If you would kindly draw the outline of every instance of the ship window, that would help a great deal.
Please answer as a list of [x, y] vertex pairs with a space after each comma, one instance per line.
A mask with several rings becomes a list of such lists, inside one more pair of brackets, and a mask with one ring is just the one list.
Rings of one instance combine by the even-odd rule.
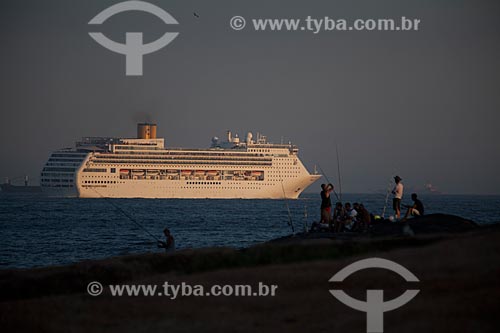
[[111, 168], [111, 173], [116, 173], [116, 168]]
[[42, 170], [45, 171], [54, 171], [67, 172], [71, 172], [75, 171], [75, 168], [70, 168], [54, 167], [46, 167]]
[[104, 168], [87, 168], [83, 169], [83, 172], [104, 172], [108, 171]]

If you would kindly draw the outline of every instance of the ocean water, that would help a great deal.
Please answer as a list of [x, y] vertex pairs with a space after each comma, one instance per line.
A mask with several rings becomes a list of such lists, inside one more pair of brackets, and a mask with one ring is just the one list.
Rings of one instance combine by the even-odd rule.
[[[178, 249], [220, 246], [238, 248], [245, 247], [290, 234], [292, 230], [289, 224], [287, 204], [295, 231], [304, 231], [304, 226], [318, 220], [320, 200], [319, 193], [307, 193], [297, 200], [221, 200], [127, 199], [61, 199], [24, 195], [13, 196], [0, 193], [0, 269], [13, 268], [25, 268], [66, 264], [88, 259], [96, 259], [119, 255], [163, 251], [156, 247], [156, 237], [163, 239], [162, 230], [167, 226], [174, 236]], [[421, 196], [428, 213], [447, 213], [465, 217], [484, 224], [500, 222], [500, 196], [442, 195]], [[385, 200], [385, 194], [344, 194], [343, 201], [362, 202], [373, 214], [381, 214]], [[386, 216], [393, 214], [389, 203]], [[408, 197], [405, 203], [410, 203]]]

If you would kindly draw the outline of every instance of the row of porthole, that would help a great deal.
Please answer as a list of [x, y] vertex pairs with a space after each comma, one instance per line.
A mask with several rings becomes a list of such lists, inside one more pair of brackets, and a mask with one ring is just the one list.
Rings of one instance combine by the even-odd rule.
[[[104, 176], [81, 176], [84, 178], [108, 178], [112, 177], [112, 176], [106, 175]], [[113, 176], [113, 179], [114, 178], [118, 178], [117, 176]]]
[[[124, 181], [120, 182], [116, 181], [94, 181], [86, 180], [82, 182], [84, 183], [82, 184], [115, 184], [120, 183], [124, 184], [125, 183]], [[188, 182], [185, 184], [194, 185], [220, 185], [223, 183], [219, 182]], [[275, 180], [271, 179], [270, 181], [275, 182], [280, 180]], [[263, 185], [267, 185], [269, 184], [263, 183]], [[149, 182], [152, 184], [155, 184], [153, 183]]]
[[236, 190], [240, 190], [251, 189], [260, 190], [260, 188], [256, 187], [210, 187], [206, 188], [208, 187], [192, 186], [182, 186], [179, 188], [184, 189], [198, 189], [202, 188], [207, 189], [216, 189], [220, 190], [221, 189]]
[[84, 184], [115, 184], [118, 182], [116, 181], [83, 181]]
[[74, 179], [67, 179], [51, 178], [43, 178], [42, 177], [41, 182], [71, 182], [72, 184], [73, 180]]

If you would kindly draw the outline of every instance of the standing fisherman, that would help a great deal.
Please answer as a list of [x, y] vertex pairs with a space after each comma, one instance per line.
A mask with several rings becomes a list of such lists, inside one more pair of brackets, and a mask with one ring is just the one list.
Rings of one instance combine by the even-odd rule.
[[401, 182], [402, 178], [398, 177], [400, 176], [395, 176], [394, 179], [396, 185], [392, 191], [393, 196], [394, 194], [393, 201], [393, 208], [395, 212], [395, 217], [398, 221], [400, 218], [401, 212], [400, 210], [401, 202], [403, 195], [403, 185]]
[[331, 222], [331, 207], [332, 205], [330, 195], [334, 188], [332, 184], [327, 184], [329, 185], [322, 184], [321, 187], [322, 188], [321, 195], [321, 218], [320, 223], [326, 223], [330, 224]]

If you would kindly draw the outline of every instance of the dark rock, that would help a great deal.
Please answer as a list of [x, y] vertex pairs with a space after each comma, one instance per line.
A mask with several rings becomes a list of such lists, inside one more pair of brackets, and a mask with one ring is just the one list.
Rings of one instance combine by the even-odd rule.
[[444, 214], [431, 214], [426, 216], [409, 219], [407, 222], [410, 227], [416, 234], [429, 233], [454, 233], [471, 231], [480, 228], [477, 223], [457, 216]]
[[299, 233], [292, 236], [288, 236], [273, 240], [272, 242], [290, 241], [304, 239], [324, 239], [347, 240], [358, 240], [375, 237], [408, 236], [432, 234], [451, 234], [471, 231], [480, 228], [476, 222], [456, 216], [444, 214], [430, 214], [422, 217], [412, 218], [405, 221], [396, 222], [392, 222], [388, 220], [382, 220], [372, 223], [368, 231], [363, 233], [357, 232], [350, 232], [334, 233], [327, 231], [321, 231], [305, 233]]

